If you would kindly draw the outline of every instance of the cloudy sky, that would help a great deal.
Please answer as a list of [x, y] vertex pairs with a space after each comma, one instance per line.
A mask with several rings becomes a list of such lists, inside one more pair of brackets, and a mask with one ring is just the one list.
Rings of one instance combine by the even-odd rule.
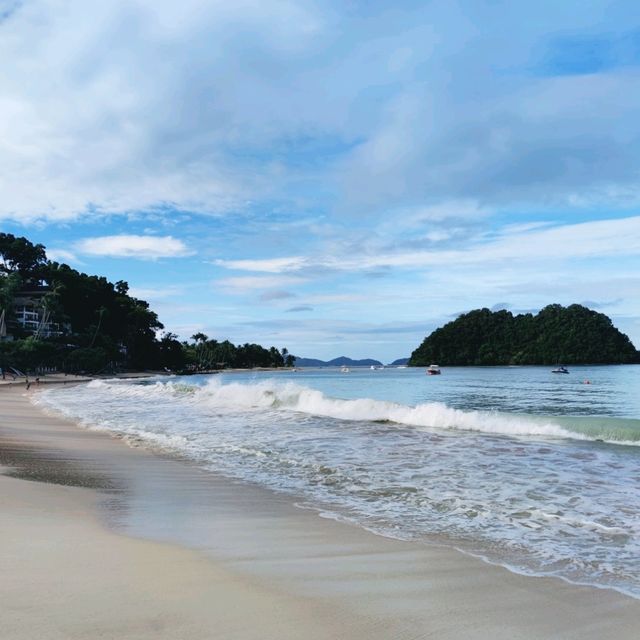
[[389, 360], [408, 355], [431, 330], [463, 311], [479, 307], [536, 310], [549, 303], [583, 303], [608, 314], [640, 347], [640, 22], [636, 2], [512, 1], [230, 0], [0, 0], [0, 228], [45, 244], [50, 257], [84, 271], [129, 281], [134, 294], [149, 301], [168, 329], [186, 338], [198, 330], [220, 339], [286, 347], [299, 356], [327, 358], [343, 355]]

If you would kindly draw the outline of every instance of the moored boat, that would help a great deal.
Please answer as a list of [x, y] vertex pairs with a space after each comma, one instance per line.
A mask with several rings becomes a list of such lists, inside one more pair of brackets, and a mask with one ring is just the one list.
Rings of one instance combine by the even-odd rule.
[[426, 373], [428, 374], [426, 375], [440, 375], [441, 371], [439, 365], [435, 364], [431, 364], [427, 369]]
[[552, 373], [563, 374], [569, 374], [570, 372], [564, 366], [560, 365], [555, 369], [552, 370]]

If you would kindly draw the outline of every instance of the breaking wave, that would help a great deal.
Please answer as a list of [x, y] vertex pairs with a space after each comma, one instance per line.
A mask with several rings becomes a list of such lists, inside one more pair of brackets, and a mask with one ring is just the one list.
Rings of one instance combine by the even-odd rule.
[[92, 381], [87, 387], [104, 390], [121, 397], [175, 399], [194, 403], [213, 410], [234, 411], [271, 410], [295, 412], [346, 421], [383, 422], [418, 428], [456, 430], [516, 436], [536, 436], [598, 441], [627, 445], [640, 445], [640, 420], [602, 417], [549, 417], [504, 413], [492, 411], [470, 411], [457, 409], [440, 402], [429, 402], [412, 406], [367, 398], [343, 399], [327, 396], [319, 390], [289, 382], [285, 383], [269, 380], [250, 384], [233, 382], [225, 384], [216, 379], [203, 386], [169, 382], [157, 382], [150, 384], [135, 384], [106, 381]]

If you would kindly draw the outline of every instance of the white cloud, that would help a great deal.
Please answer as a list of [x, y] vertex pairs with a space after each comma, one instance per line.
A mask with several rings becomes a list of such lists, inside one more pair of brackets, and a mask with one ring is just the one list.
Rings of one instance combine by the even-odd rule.
[[163, 300], [167, 298], [184, 295], [185, 288], [177, 285], [172, 285], [163, 288], [151, 287], [132, 287], [128, 290], [130, 295], [136, 298], [152, 301]]
[[277, 258], [263, 260], [255, 259], [229, 260], [216, 260], [214, 264], [229, 269], [245, 271], [255, 271], [273, 273], [280, 273], [300, 269], [305, 265], [307, 259], [300, 256], [293, 256], [289, 257]]
[[85, 214], [150, 210], [167, 205], [193, 211], [217, 213], [244, 207], [253, 197], [269, 190], [272, 178], [269, 167], [245, 167], [233, 152], [237, 148], [263, 144], [301, 121], [294, 118], [296, 106], [290, 102], [291, 113], [281, 111], [277, 66], [311, 45], [322, 23], [311, 8], [293, 0], [266, 5], [255, 0], [220, 1], [186, 0], [178, 5], [170, 0], [111, 0], [89, 6], [84, 0], [33, 0], [23, 3], [0, 26], [0, 68], [3, 84], [0, 112], [0, 217], [26, 222], [38, 219], [69, 220]]
[[112, 235], [99, 237], [87, 238], [77, 242], [75, 246], [78, 251], [83, 254], [95, 256], [122, 257], [145, 259], [174, 258], [193, 255], [182, 241], [171, 236]]
[[[446, 261], [453, 263], [461, 261], [469, 264], [511, 260], [516, 261], [545, 260], [560, 261], [618, 256], [633, 256], [640, 255], [640, 216], [618, 219], [594, 221], [584, 223], [564, 225], [538, 230], [534, 227], [529, 231], [504, 234], [499, 240], [475, 247], [465, 251], [444, 252], [441, 257]], [[425, 263], [431, 263], [427, 257]]]
[[47, 256], [51, 261], [80, 263], [76, 255], [71, 251], [65, 249], [55, 248], [47, 248], [46, 251]]
[[214, 285], [221, 287], [233, 293], [243, 293], [250, 291], [264, 289], [277, 289], [289, 286], [297, 285], [305, 282], [305, 279], [297, 276], [289, 275], [282, 275], [280, 276], [243, 276], [224, 278], [215, 281]]
[[542, 12], [525, 5], [507, 10], [501, 5], [477, 7], [437, 2], [394, 8], [351, 9], [350, 3], [289, 0], [283, 2], [187, 0], [110, 0], [90, 4], [82, 0], [32, 0], [16, 5], [0, 26], [0, 68], [3, 88], [0, 107], [0, 216], [25, 222], [174, 207], [209, 214], [227, 213], [265, 202], [282, 201], [315, 211], [338, 200], [345, 210], [365, 213], [423, 209], [426, 217], [471, 216], [496, 207], [559, 204], [578, 207], [596, 202], [635, 203], [640, 197], [637, 181], [640, 152], [634, 142], [640, 132], [638, 74], [633, 65], [591, 75], [552, 77], [532, 73], [533, 59], [551, 32], [568, 28], [617, 32], [627, 27], [614, 12], [603, 12], [591, 2], [589, 10], [548, 7]]
[[397, 267], [411, 269], [429, 266], [487, 264], [509, 260], [517, 262], [547, 260], [560, 261], [589, 258], [640, 255], [640, 216], [626, 218], [596, 221], [541, 229], [536, 225], [522, 227], [506, 228], [496, 241], [470, 242], [465, 249], [453, 250], [408, 251], [404, 252], [363, 254], [329, 254], [306, 258], [294, 257], [260, 260], [219, 261], [219, 265], [232, 269], [259, 272], [273, 272], [277, 264], [277, 271], [293, 273], [303, 268], [310, 270], [321, 268], [342, 271], [359, 271], [382, 267]]

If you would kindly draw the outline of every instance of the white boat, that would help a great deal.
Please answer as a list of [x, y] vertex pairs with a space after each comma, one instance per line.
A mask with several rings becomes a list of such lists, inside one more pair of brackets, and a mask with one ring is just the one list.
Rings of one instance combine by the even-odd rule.
[[350, 371], [350, 369], [346, 366], [342, 366], [340, 370], [341, 373], [349, 373]]
[[431, 364], [427, 369], [426, 373], [428, 374], [426, 375], [440, 375], [441, 371], [439, 365], [435, 364]]
[[570, 373], [568, 369], [567, 369], [563, 366], [558, 366], [556, 369], [552, 370], [552, 373], [563, 374], [568, 374]]

